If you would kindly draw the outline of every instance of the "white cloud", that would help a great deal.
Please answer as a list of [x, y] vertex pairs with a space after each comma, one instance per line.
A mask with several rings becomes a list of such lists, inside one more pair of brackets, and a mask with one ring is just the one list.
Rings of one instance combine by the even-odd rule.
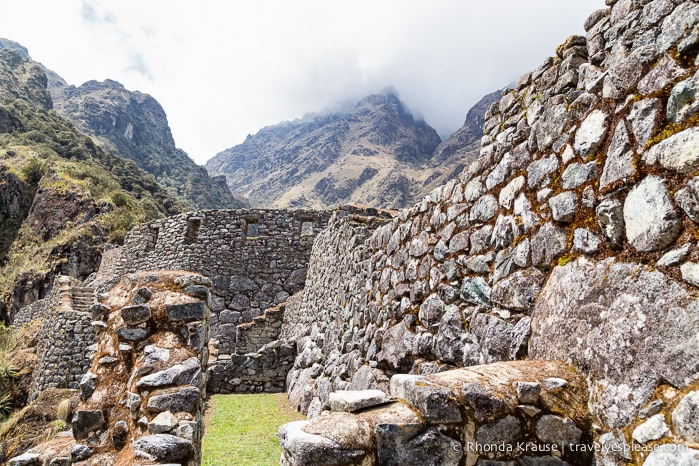
[[0, 34], [29, 48], [31, 56], [63, 76], [70, 83], [79, 84], [91, 79], [115, 79], [130, 89], [149, 93], [159, 100], [167, 112], [176, 142], [201, 164], [219, 151], [243, 141], [246, 135], [271, 124], [325, 108], [340, 101], [362, 97], [392, 84], [409, 107], [444, 135], [460, 127], [468, 108], [486, 93], [503, 86], [543, 61], [569, 35], [582, 33], [582, 23], [593, 10], [605, 6], [602, 0], [492, 0], [488, 3], [458, 0], [413, 0], [295, 1], [274, 0], [242, 1], [210, 0], [195, 3], [176, 0], [82, 0], [21, 0], [0, 0]]

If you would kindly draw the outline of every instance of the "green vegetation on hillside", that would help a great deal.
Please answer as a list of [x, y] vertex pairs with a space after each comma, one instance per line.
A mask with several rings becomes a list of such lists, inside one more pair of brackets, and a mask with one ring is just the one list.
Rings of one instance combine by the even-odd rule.
[[279, 464], [281, 449], [277, 436], [278, 428], [285, 423], [306, 418], [290, 408], [285, 393], [275, 394], [215, 395], [210, 398], [207, 410], [207, 418], [205, 434], [203, 440], [202, 466], [226, 466], [230, 465], [245, 466], [270, 466]]

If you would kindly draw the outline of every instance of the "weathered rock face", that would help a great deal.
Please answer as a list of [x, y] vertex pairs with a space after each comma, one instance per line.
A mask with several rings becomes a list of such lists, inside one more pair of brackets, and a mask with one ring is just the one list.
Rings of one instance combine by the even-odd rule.
[[611, 259], [595, 262], [582, 258], [563, 267], [558, 267], [552, 272], [537, 301], [532, 320], [532, 335], [529, 345], [529, 356], [538, 359], [562, 360], [584, 369], [590, 380], [593, 393], [590, 408], [608, 425], [615, 428], [627, 425], [644, 405], [649, 402], [657, 386], [664, 381], [678, 388], [686, 387], [696, 379], [699, 371], [699, 336], [696, 331], [699, 326], [699, 302], [686, 285], [643, 265], [630, 263], [619, 263]]
[[183, 200], [193, 209], [216, 209], [245, 207], [245, 202], [232, 196], [226, 185], [208, 174], [204, 168], [199, 166], [181, 149], [177, 149], [169, 127], [167, 117], [161, 105], [152, 97], [146, 94], [127, 90], [120, 83], [110, 80], [99, 82], [93, 80], [78, 86], [66, 86], [51, 89], [55, 102], [56, 111], [70, 120], [86, 133], [96, 138], [107, 146], [118, 150], [120, 154], [132, 160], [141, 168], [152, 175], [175, 195]]

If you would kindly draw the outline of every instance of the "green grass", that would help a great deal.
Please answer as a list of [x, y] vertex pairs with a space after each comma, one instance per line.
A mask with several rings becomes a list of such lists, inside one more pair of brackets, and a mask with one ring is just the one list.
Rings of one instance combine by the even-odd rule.
[[213, 395], [208, 402], [205, 432], [203, 439], [203, 451], [202, 466], [256, 466], [279, 465], [281, 450], [277, 436], [278, 428], [285, 423], [306, 418], [289, 407], [285, 392], [279, 394]]

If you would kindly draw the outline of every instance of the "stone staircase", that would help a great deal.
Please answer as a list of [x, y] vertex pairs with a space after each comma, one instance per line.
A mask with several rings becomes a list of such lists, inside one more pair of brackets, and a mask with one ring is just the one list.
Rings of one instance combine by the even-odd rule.
[[89, 287], [73, 286], [71, 289], [71, 299], [72, 307], [75, 311], [80, 312], [89, 312], [91, 307], [94, 302], [95, 296], [95, 290]]

